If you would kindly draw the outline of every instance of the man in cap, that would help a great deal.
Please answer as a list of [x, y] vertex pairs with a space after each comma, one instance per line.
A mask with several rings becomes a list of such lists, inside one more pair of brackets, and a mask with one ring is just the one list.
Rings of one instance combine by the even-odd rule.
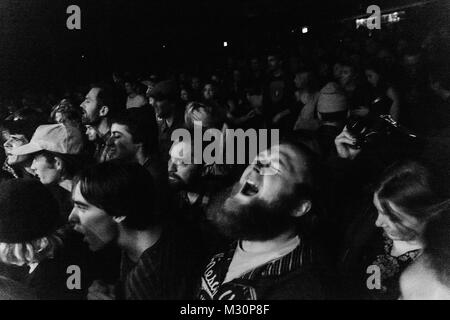
[[60, 124], [54, 124], [52, 125], [43, 125], [38, 127], [35, 132], [29, 143], [12, 149], [10, 153], [16, 156], [29, 156], [33, 158], [31, 169], [34, 174], [38, 177], [43, 184], [49, 186], [60, 205], [60, 211], [65, 222], [71, 210], [71, 202], [72, 180], [75, 174], [85, 162], [82, 161], [83, 141], [82, 134], [77, 128]]
[[317, 106], [318, 117], [320, 121], [320, 126], [317, 133], [318, 141], [323, 153], [326, 158], [330, 151], [334, 149], [334, 140], [344, 127], [347, 116], [347, 110], [348, 110], [346, 97], [337, 84], [333, 82], [330, 82], [321, 89], [318, 97]]

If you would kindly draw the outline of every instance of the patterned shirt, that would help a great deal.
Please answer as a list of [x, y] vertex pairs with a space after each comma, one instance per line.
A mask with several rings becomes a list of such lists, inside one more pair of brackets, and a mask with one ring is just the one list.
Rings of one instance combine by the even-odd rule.
[[[235, 279], [231, 281], [224, 283], [228, 269], [233, 258], [237, 243], [233, 243], [228, 252], [221, 253], [214, 256], [206, 267], [201, 280], [201, 287], [199, 291], [198, 298], [202, 300], [257, 300], [270, 298], [276, 296], [276, 291], [285, 291], [287, 298], [308, 298], [308, 295], [319, 297], [318, 287], [310, 275], [306, 276], [308, 267], [312, 265], [312, 254], [310, 248], [306, 246], [304, 241], [300, 240], [300, 244], [292, 251], [284, 256], [269, 262], [249, 271]], [[300, 293], [298, 289], [306, 291]]]

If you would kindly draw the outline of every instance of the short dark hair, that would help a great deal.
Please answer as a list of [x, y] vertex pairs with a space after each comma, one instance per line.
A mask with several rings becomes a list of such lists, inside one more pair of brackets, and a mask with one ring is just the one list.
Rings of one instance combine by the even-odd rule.
[[144, 106], [144, 107], [128, 109], [112, 118], [111, 123], [115, 123], [126, 126], [132, 137], [134, 143], [143, 143], [143, 150], [146, 155], [152, 154], [158, 150], [158, 132], [155, 114], [152, 108]]
[[75, 179], [75, 183], [79, 185], [82, 196], [91, 204], [103, 210], [109, 215], [113, 217], [127, 217], [123, 222], [126, 227], [135, 230], [144, 230], [159, 223], [161, 218], [155, 209], [155, 188], [154, 181], [151, 174], [143, 167], [137, 163], [125, 162], [118, 160], [113, 160], [97, 164], [82, 171]]
[[423, 234], [423, 241], [425, 246], [424, 253], [428, 266], [435, 272], [437, 277], [440, 282], [450, 288], [450, 200], [448, 200], [436, 206], [431, 210], [434, 214], [428, 223]]
[[96, 98], [98, 107], [100, 108], [104, 106], [108, 106], [108, 115], [106, 116], [110, 117], [113, 116], [119, 112], [120, 112], [120, 108], [117, 100], [118, 100], [116, 95], [114, 91], [110, 85], [103, 83], [96, 83], [91, 85], [91, 88], [95, 88], [99, 89], [98, 93]]

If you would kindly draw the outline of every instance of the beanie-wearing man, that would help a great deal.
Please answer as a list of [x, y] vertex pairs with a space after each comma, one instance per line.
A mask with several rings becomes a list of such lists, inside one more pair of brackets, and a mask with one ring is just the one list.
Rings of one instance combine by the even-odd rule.
[[321, 123], [317, 133], [318, 140], [323, 152], [323, 156], [326, 158], [330, 151], [334, 149], [334, 140], [344, 127], [347, 116], [347, 102], [344, 94], [336, 83], [330, 82], [321, 89], [318, 97], [317, 106], [318, 117]]
[[[39, 181], [19, 178], [0, 183], [0, 246], [0, 276], [19, 282], [34, 291], [38, 299], [82, 299], [87, 291], [89, 269], [87, 265], [88, 252], [82, 242], [73, 237], [71, 233], [66, 230], [58, 229], [60, 218], [58, 211], [58, 204], [50, 192]], [[67, 271], [70, 266], [77, 266], [82, 270], [78, 279], [73, 282], [74, 287], [70, 288], [67, 284], [69, 275]]]

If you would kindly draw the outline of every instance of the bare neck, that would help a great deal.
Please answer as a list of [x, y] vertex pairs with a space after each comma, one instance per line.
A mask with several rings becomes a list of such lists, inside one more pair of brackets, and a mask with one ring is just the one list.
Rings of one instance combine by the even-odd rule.
[[296, 234], [293, 230], [289, 230], [272, 239], [265, 241], [250, 241], [244, 240], [241, 242], [241, 246], [244, 251], [251, 252], [261, 252], [270, 251], [273, 249], [278, 247], [282, 244], [294, 238], [295, 238]]

